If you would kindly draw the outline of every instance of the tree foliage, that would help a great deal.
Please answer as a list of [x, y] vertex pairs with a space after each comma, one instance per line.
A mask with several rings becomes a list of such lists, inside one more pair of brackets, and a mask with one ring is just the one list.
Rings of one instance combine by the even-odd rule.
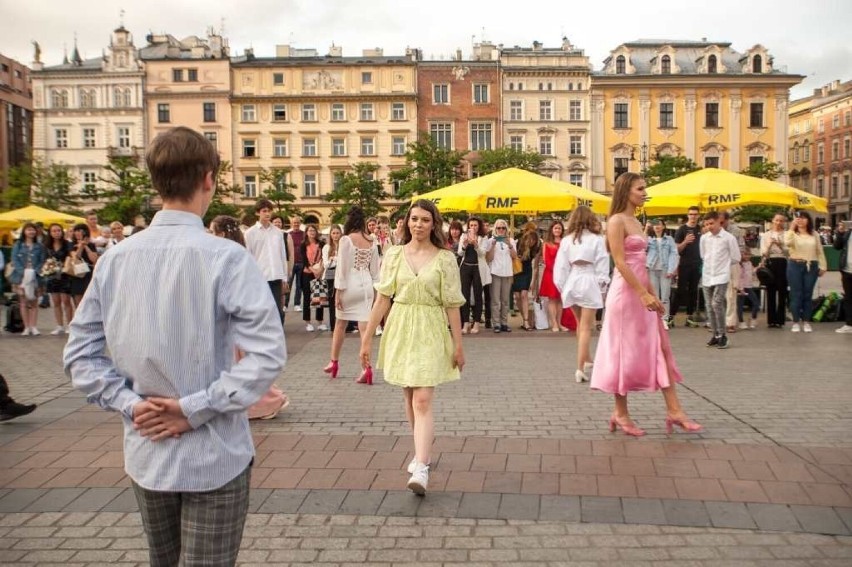
[[33, 182], [33, 161], [30, 159], [20, 164], [10, 167], [7, 172], [7, 188], [0, 195], [0, 210], [10, 210], [20, 208], [28, 205], [31, 201], [31, 193]]
[[243, 210], [235, 203], [236, 197], [242, 193], [242, 188], [238, 185], [232, 185], [231, 181], [233, 169], [232, 165], [229, 161], [225, 160], [221, 162], [217, 175], [216, 186], [216, 190], [206, 213], [203, 219], [206, 227], [214, 217], [221, 215], [231, 216], [239, 220]]
[[277, 168], [263, 169], [259, 175], [260, 183], [269, 185], [261, 192], [261, 197], [271, 201], [275, 206], [278, 213], [288, 217], [299, 212], [293, 204], [296, 200], [296, 197], [292, 190], [298, 187], [289, 181], [290, 175], [292, 168], [288, 167], [283, 168]]
[[521, 150], [510, 147], [499, 148], [479, 151], [479, 160], [474, 169], [481, 175], [485, 175], [509, 168], [517, 168], [536, 173], [539, 173], [540, 168], [546, 159], [540, 153], [533, 150]]
[[427, 132], [421, 132], [417, 140], [409, 144], [405, 155], [406, 166], [400, 170], [392, 171], [389, 177], [391, 181], [399, 184], [399, 190], [395, 196], [402, 200], [406, 200], [413, 196], [445, 187], [464, 180], [460, 167], [464, 156], [462, 152], [439, 147], [434, 139]]
[[375, 175], [380, 166], [370, 162], [360, 162], [353, 165], [351, 171], [339, 173], [337, 187], [325, 197], [329, 202], [342, 203], [341, 207], [335, 207], [332, 211], [331, 218], [333, 223], [339, 223], [344, 220], [350, 208], [355, 205], [362, 208], [366, 216], [373, 216], [385, 210], [381, 202], [387, 200], [390, 196], [385, 190], [384, 182]]
[[[46, 163], [39, 159], [33, 159], [30, 174], [31, 188], [31, 203], [51, 210], [62, 211], [76, 207], [79, 203], [79, 197], [74, 193], [72, 187], [79, 181], [71, 172], [69, 167], [61, 163]], [[23, 174], [21, 181], [25, 181], [27, 175]]]
[[152, 188], [149, 173], [139, 166], [137, 158], [129, 156], [112, 156], [104, 168], [105, 174], [98, 179], [104, 186], [88, 193], [105, 203], [104, 207], [99, 211], [99, 215], [104, 222], [118, 221], [131, 226], [139, 214], [145, 216], [146, 220], [150, 220], [151, 212], [150, 201], [155, 194]]
[[[770, 162], [763, 160], [750, 163], [749, 167], [740, 171], [740, 173], [745, 175], [772, 180], [776, 180], [786, 173], [780, 162]], [[780, 207], [771, 205], [751, 205], [740, 208], [735, 215], [737, 221], [762, 223], [771, 219]]]
[[693, 160], [684, 156], [661, 156], [657, 162], [646, 169], [643, 173], [647, 186], [651, 186], [671, 180], [701, 169]]

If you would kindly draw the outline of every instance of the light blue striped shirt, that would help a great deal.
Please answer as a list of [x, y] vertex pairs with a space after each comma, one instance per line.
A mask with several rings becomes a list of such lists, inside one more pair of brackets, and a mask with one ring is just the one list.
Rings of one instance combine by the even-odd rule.
[[[76, 312], [64, 354], [65, 371], [90, 402], [123, 414], [125, 467], [129, 476], [144, 488], [159, 491], [207, 491], [221, 487], [245, 470], [255, 452], [245, 409], [260, 399], [281, 371], [287, 359], [283, 331], [269, 287], [251, 255], [235, 242], [207, 234], [200, 218], [190, 213], [169, 210], [158, 212], [149, 228], [107, 251], [97, 263], [90, 286]], [[176, 438], [153, 442], [139, 435], [132, 427], [132, 407], [150, 395], [177, 398], [193, 429]], [[246, 355], [236, 364], [235, 346]]]

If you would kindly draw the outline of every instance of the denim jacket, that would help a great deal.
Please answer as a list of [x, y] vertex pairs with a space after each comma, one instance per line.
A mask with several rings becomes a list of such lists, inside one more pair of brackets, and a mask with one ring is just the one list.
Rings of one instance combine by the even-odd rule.
[[650, 269], [655, 265], [658, 257], [660, 258], [660, 264], [662, 268], [667, 274], [672, 273], [677, 269], [679, 258], [677, 247], [673, 238], [668, 235], [664, 235], [660, 240], [653, 236], [648, 239], [646, 267]]
[[13, 266], [13, 270], [9, 278], [10, 283], [14, 285], [20, 285], [22, 281], [28, 258], [30, 255], [30, 262], [36, 273], [37, 280], [41, 283], [41, 279], [39, 273], [46, 259], [46, 251], [43, 244], [36, 242], [32, 247], [31, 252], [23, 242], [19, 240], [13, 246], [11, 259]]

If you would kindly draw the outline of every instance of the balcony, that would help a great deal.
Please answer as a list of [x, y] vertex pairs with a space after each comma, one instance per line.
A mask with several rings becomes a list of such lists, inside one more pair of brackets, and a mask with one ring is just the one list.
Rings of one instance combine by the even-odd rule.
[[137, 160], [142, 159], [144, 153], [143, 148], [135, 147], [123, 147], [109, 146], [107, 149], [107, 155], [109, 159], [120, 157], [131, 157], [137, 159]]

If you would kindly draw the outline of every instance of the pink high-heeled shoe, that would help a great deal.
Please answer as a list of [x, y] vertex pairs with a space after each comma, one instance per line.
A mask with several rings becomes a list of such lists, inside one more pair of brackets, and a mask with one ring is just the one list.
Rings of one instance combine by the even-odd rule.
[[646, 432], [637, 426], [621, 423], [616, 416], [611, 416], [609, 423], [610, 432], [615, 432], [616, 428], [620, 428], [624, 433], [626, 435], [639, 437], [644, 436]]
[[367, 366], [362, 372], [356, 382], [361, 384], [372, 385], [373, 381], [373, 374], [371, 366]]
[[667, 416], [665, 420], [666, 431], [669, 436], [673, 433], [674, 425], [678, 425], [684, 432], [691, 433], [696, 433], [703, 430], [703, 426], [693, 421], [691, 421], [685, 418], [673, 418]]
[[339, 364], [337, 360], [331, 360], [328, 364], [323, 370], [326, 374], [330, 374], [332, 379], [338, 378], [337, 377], [339, 369]]

